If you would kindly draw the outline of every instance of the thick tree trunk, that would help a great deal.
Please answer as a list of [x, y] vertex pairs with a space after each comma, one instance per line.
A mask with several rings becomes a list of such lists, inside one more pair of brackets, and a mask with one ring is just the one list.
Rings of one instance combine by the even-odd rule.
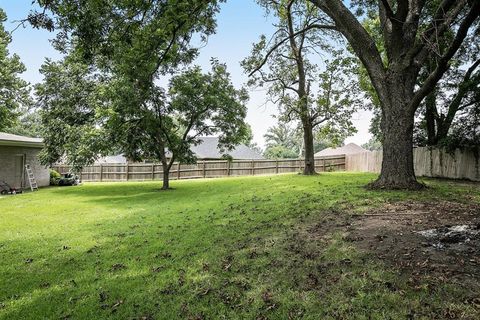
[[166, 148], [165, 143], [162, 136], [159, 131], [157, 136], [158, 146], [157, 155], [162, 165], [163, 177], [163, 182], [161, 190], [166, 190], [170, 189], [169, 180], [169, 174], [170, 170], [175, 158], [175, 156], [173, 153], [171, 158], [169, 160], [166, 156]]
[[306, 175], [315, 175], [316, 173], [315, 169], [314, 148], [314, 142], [313, 131], [312, 127], [310, 123], [304, 123], [303, 127], [304, 133], [304, 147], [305, 151], [304, 160], [305, 164], [303, 174]]
[[163, 179], [162, 190], [166, 190], [170, 189], [169, 182], [169, 169], [164, 167], [163, 168]]
[[169, 180], [169, 174], [170, 168], [169, 164], [165, 161], [162, 161], [163, 180], [162, 181], [162, 190], [166, 190], [170, 189]]
[[414, 171], [413, 152], [413, 142], [414, 112], [409, 106], [410, 98], [408, 90], [397, 83], [403, 83], [396, 80], [397, 85], [393, 84], [390, 86], [389, 99], [382, 102], [382, 122], [383, 144], [383, 157], [381, 173], [378, 179], [368, 186], [377, 189], [402, 189], [417, 190], [423, 188], [423, 184], [417, 182]]
[[166, 190], [170, 189], [169, 178], [169, 173], [174, 161], [174, 157], [172, 157], [168, 162], [167, 159], [165, 156], [163, 156], [161, 162], [162, 162], [163, 180], [162, 190]]

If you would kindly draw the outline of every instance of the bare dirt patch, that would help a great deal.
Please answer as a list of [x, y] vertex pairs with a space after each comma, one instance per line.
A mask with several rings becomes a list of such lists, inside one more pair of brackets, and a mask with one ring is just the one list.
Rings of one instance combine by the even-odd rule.
[[361, 250], [402, 272], [407, 272], [411, 274], [413, 283], [422, 278], [433, 278], [437, 280], [447, 279], [477, 286], [480, 278], [480, 205], [472, 204], [464, 204], [442, 201], [440, 202], [402, 202], [388, 205], [354, 217], [346, 228], [347, 234], [345, 238]]

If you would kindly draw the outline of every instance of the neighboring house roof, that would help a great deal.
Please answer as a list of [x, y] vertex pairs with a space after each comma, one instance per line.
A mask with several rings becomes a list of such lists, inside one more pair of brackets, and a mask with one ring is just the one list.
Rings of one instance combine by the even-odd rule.
[[263, 159], [262, 155], [247, 146], [243, 144], [237, 145], [234, 150], [221, 153], [218, 148], [218, 144], [219, 140], [218, 137], [200, 137], [199, 139], [203, 141], [197, 146], [192, 146], [191, 149], [195, 154], [198, 159], [218, 159], [222, 158], [223, 154], [228, 154], [234, 159], [244, 160], [257, 159]]
[[[192, 146], [191, 149], [195, 154], [198, 159], [221, 159], [224, 153], [230, 155], [233, 159], [242, 160], [263, 159], [262, 155], [243, 144], [237, 145], [234, 150], [221, 153], [218, 147], [218, 137], [200, 137], [199, 139], [203, 141], [197, 146]], [[95, 163], [127, 163], [126, 157], [122, 155], [116, 155], [112, 156], [108, 156], [100, 158]]]
[[330, 156], [334, 156], [346, 154], [347, 155], [351, 154], [355, 154], [365, 152], [370, 152], [354, 143], [350, 143], [346, 145], [338, 148], [327, 148], [316, 153], [315, 152], [315, 157]]
[[119, 163], [117, 164], [127, 163], [127, 160], [125, 156], [120, 154], [120, 155], [107, 156], [103, 157], [100, 158], [96, 160], [96, 163]]
[[0, 145], [5, 146], [13, 146], [32, 147], [36, 147], [41, 148], [44, 146], [43, 141], [43, 139], [39, 138], [35, 138], [11, 134], [0, 132]]

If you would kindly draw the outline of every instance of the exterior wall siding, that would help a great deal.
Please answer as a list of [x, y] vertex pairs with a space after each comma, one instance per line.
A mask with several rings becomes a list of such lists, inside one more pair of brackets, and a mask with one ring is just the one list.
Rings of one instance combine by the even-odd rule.
[[[15, 155], [25, 154], [25, 163], [30, 165], [37, 181], [39, 187], [45, 186], [49, 186], [49, 169], [39, 163], [38, 154], [40, 152], [41, 148], [7, 146], [0, 146], [0, 180], [5, 181], [13, 187], [21, 187], [15, 185]], [[29, 188], [28, 180], [24, 176], [24, 188]]]

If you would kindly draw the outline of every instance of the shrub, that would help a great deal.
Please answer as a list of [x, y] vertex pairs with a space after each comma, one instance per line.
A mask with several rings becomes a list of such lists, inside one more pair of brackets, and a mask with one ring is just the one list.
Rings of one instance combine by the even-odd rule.
[[50, 185], [58, 185], [58, 181], [60, 180], [61, 176], [62, 175], [58, 172], [52, 169], [50, 169]]

